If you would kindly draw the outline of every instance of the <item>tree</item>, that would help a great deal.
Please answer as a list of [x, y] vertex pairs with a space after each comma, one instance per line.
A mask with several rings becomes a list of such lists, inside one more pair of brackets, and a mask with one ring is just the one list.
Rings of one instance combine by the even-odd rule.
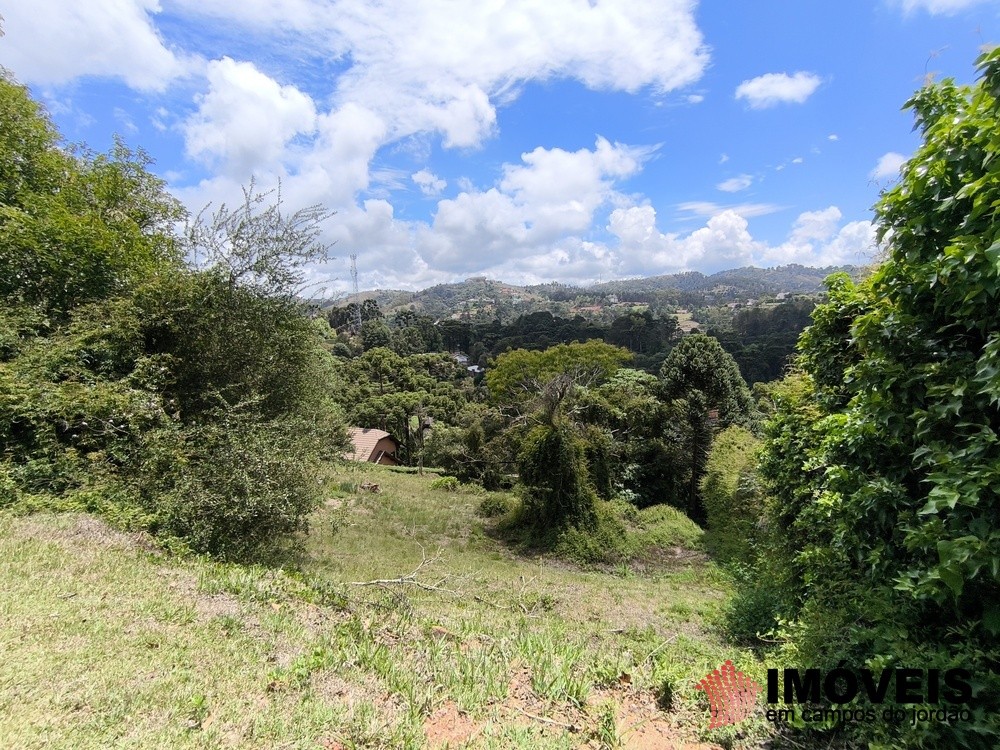
[[[148, 159], [118, 143], [109, 155], [59, 149], [57, 135], [24, 90], [6, 78], [0, 80], [0, 397], [0, 505], [85, 509], [105, 513], [114, 521], [180, 541], [194, 550], [243, 559], [279, 545], [301, 529], [318, 501], [317, 460], [338, 448], [338, 417], [323, 388], [332, 361], [295, 295], [304, 257], [314, 257], [318, 213], [286, 215], [254, 198], [251, 189], [241, 210], [200, 217], [181, 238], [173, 232], [182, 210], [148, 168]], [[197, 249], [202, 268], [186, 267], [182, 259], [184, 244]]]
[[318, 261], [327, 260], [329, 246], [319, 242], [323, 222], [334, 214], [316, 204], [286, 215], [283, 210], [280, 184], [275, 190], [259, 192], [252, 181], [243, 189], [243, 203], [234, 209], [223, 204], [209, 215], [207, 206], [188, 226], [185, 233], [189, 251], [197, 267], [210, 268], [226, 278], [230, 286], [251, 286], [272, 297], [300, 295], [305, 289], [306, 267]]
[[528, 489], [528, 509], [536, 528], [547, 531], [559, 530], [570, 526], [582, 529], [592, 529], [596, 524], [596, 494], [588, 479], [588, 472], [584, 454], [585, 450], [583, 442], [568, 423], [562, 419], [555, 422], [538, 425], [528, 435], [523, 444], [519, 458], [520, 479]]
[[700, 495], [699, 488], [712, 439], [713, 421], [722, 427], [752, 424], [754, 409], [751, 396], [735, 362], [715, 338], [702, 334], [693, 334], [686, 337], [670, 352], [660, 371], [661, 393], [666, 400], [677, 402], [681, 415], [688, 470], [687, 511], [692, 520], [703, 524], [706, 519], [704, 505]]
[[763, 468], [773, 498], [769, 518], [775, 530], [771, 558], [789, 563], [778, 590], [797, 656], [815, 666], [833, 665], [848, 655], [860, 663], [917, 664], [926, 669], [960, 666], [974, 674], [973, 722], [856, 726], [866, 740], [898, 746], [995, 748], [1000, 740], [997, 664], [1000, 660], [1000, 387], [1000, 182], [997, 177], [1000, 154], [1000, 50], [995, 49], [979, 59], [981, 78], [975, 86], [961, 87], [949, 80], [923, 87], [906, 105], [913, 110], [924, 142], [904, 168], [899, 184], [883, 195], [876, 209], [880, 238], [887, 242], [888, 259], [858, 287], [841, 276], [830, 280], [830, 303], [819, 308], [801, 341], [803, 374], [796, 376], [780, 395], [778, 411], [770, 424]]
[[541, 351], [514, 350], [498, 356], [486, 376], [486, 384], [495, 403], [521, 403], [532, 398], [558, 377], [568, 378], [573, 383], [596, 385], [605, 380], [632, 357], [626, 350], [606, 344], [595, 339], [584, 343], [560, 344]]
[[159, 269], [177, 268], [180, 259], [179, 244], [172, 235], [172, 225], [184, 215], [179, 203], [166, 192], [164, 183], [148, 171], [149, 159], [143, 153], [132, 151], [119, 141], [108, 155], [60, 149], [58, 134], [26, 89], [5, 76], [0, 76], [0, 269], [0, 299], [9, 305], [30, 307], [59, 322], [64, 322], [69, 312], [77, 306], [125, 292]]

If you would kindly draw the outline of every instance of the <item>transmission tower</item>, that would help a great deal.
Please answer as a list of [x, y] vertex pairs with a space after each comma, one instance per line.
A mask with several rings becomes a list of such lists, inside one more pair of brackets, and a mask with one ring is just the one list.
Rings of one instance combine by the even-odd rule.
[[350, 255], [351, 263], [351, 275], [353, 283], [353, 289], [355, 301], [355, 332], [359, 332], [361, 327], [361, 304], [359, 296], [358, 274], [356, 261], [358, 256], [355, 252]]

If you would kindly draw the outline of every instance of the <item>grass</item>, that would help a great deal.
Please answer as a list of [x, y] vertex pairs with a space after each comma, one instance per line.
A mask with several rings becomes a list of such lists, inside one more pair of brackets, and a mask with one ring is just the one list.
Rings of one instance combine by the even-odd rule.
[[[447, 483], [431, 486], [437, 477], [354, 464], [332, 470], [328, 504], [316, 513], [302, 559], [290, 570], [164, 557], [139, 538], [124, 536], [86, 515], [0, 516], [0, 708], [0, 746], [26, 748], [176, 747], [389, 748], [456, 747], [497, 748], [653, 747], [702, 740], [730, 747], [753, 746], [764, 738], [763, 721], [724, 730], [708, 730], [707, 703], [694, 684], [727, 658], [762, 683], [763, 667], [752, 654], [721, 642], [710, 627], [731, 595], [727, 578], [695, 550], [678, 518], [654, 508], [623, 521], [632, 555], [613, 566], [586, 567], [553, 556], [518, 552], [492, 533], [498, 521], [476, 514], [484, 500], [508, 501]], [[366, 483], [379, 485], [378, 493], [362, 490]]]

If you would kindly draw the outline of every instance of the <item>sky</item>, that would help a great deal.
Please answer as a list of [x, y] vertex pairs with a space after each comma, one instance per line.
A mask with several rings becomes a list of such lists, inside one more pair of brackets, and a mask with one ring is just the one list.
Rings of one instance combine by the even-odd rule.
[[754, 0], [237, 0], [3, 0], [0, 62], [44, 104], [66, 141], [107, 151], [117, 134], [155, 159], [153, 169], [194, 215], [207, 206], [238, 204], [249, 181], [265, 191], [279, 184], [285, 210], [320, 204], [334, 213], [321, 229], [333, 257], [309, 270], [317, 290], [334, 297], [351, 289], [350, 254], [356, 254], [360, 288], [416, 289], [481, 275], [514, 283], [589, 282], [694, 270], [706, 273], [743, 266], [860, 264], [877, 256], [872, 207], [920, 143], [904, 101], [929, 79], [975, 80], [974, 62], [984, 45], [1000, 42], [1000, 0]]

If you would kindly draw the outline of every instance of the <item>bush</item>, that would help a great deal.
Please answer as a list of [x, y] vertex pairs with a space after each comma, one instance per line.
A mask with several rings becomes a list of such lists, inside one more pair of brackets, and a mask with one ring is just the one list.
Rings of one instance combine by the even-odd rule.
[[443, 476], [435, 479], [430, 483], [430, 488], [436, 490], [440, 490], [448, 492], [456, 492], [460, 487], [460, 482], [456, 477], [448, 476]]
[[714, 441], [705, 469], [705, 474], [701, 482], [701, 492], [706, 511], [707, 531], [706, 542], [713, 555], [721, 562], [736, 561], [749, 562], [754, 559], [764, 511], [763, 500], [756, 473], [756, 458], [762, 443], [743, 427], [731, 426], [719, 434]]
[[308, 436], [309, 426], [299, 421], [263, 422], [245, 418], [178, 430], [169, 429], [150, 433], [143, 448], [144, 458], [132, 482], [150, 517], [150, 525], [159, 536], [181, 538], [191, 549], [231, 560], [246, 560], [275, 552], [295, 534], [307, 529], [307, 517], [321, 503], [317, 435]]
[[517, 508], [518, 502], [510, 496], [499, 494], [490, 494], [481, 501], [477, 509], [477, 513], [480, 517], [487, 518], [495, 518], [507, 515]]
[[729, 639], [739, 644], [749, 646], [763, 646], [760, 636], [772, 632], [777, 626], [777, 607], [774, 590], [769, 587], [744, 581], [722, 614], [722, 630]]

